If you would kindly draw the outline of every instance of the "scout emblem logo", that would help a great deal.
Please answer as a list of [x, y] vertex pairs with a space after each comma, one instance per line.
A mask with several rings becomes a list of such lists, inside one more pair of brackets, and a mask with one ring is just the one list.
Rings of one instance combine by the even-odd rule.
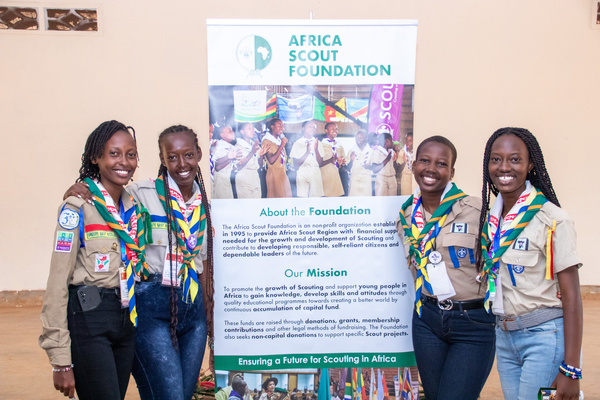
[[262, 37], [254, 35], [250, 35], [242, 39], [239, 43], [236, 50], [237, 58], [240, 65], [245, 69], [255, 74], [262, 70], [270, 63], [272, 56], [272, 52], [270, 44]]
[[197, 244], [197, 239], [195, 235], [191, 234], [190, 235], [187, 239], [187, 244], [190, 249], [195, 249], [195, 248]]
[[524, 270], [524, 266], [520, 265], [513, 265], [513, 271], [518, 274], [521, 274]]
[[515, 241], [513, 245], [513, 249], [527, 251], [528, 249], [529, 242], [528, 238], [520, 238], [516, 240]]
[[109, 272], [110, 258], [109, 254], [96, 254], [95, 272]]
[[467, 253], [467, 249], [463, 247], [460, 247], [456, 252], [458, 257], [461, 258], [461, 259], [466, 257]]
[[452, 226], [451, 232], [456, 233], [468, 233], [468, 224], [464, 223], [453, 223]]
[[430, 262], [433, 264], [437, 264], [441, 262], [442, 260], [442, 254], [437, 251], [433, 251], [429, 254], [428, 258], [429, 262]]
[[58, 222], [61, 227], [65, 229], [72, 229], [78, 226], [79, 221], [79, 217], [78, 213], [72, 210], [68, 209], [64, 209], [60, 214], [59, 219], [58, 217]]

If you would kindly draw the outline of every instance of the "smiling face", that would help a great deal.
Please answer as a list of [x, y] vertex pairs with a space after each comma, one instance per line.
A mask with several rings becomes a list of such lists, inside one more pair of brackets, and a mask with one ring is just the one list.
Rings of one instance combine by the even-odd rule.
[[275, 137], [279, 137], [283, 132], [284, 127], [283, 122], [279, 120], [273, 123], [270, 128], [271, 130], [271, 135]]
[[326, 136], [331, 140], [335, 139], [337, 137], [338, 133], [338, 128], [336, 124], [334, 123], [329, 123], [325, 129]]
[[170, 175], [177, 184], [182, 192], [192, 188], [199, 163], [201, 159], [201, 151], [196, 145], [195, 139], [190, 132], [179, 132], [165, 136], [160, 144], [160, 156], [161, 164], [166, 167]]
[[432, 141], [423, 144], [419, 150], [413, 165], [413, 173], [416, 181], [420, 188], [422, 194], [441, 196], [443, 193], [448, 182], [453, 178], [454, 174], [453, 162], [451, 149], [444, 144]]
[[138, 155], [135, 141], [130, 133], [120, 130], [113, 134], [111, 138], [105, 144], [101, 157], [93, 160], [92, 163], [98, 166], [100, 174], [100, 181], [109, 193], [121, 190], [123, 186], [127, 185], [131, 179], [137, 167], [138, 161]]
[[497, 138], [492, 145], [490, 151], [490, 157], [488, 165], [488, 169], [491, 181], [507, 201], [514, 203], [511, 199], [516, 200], [525, 189], [526, 185], [527, 174], [533, 169], [533, 164], [530, 159], [527, 147], [523, 141], [517, 136], [510, 134], [506, 134]]

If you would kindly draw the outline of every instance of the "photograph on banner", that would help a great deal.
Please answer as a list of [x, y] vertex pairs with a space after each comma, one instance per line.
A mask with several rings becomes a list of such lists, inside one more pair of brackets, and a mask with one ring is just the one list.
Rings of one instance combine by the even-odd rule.
[[214, 184], [213, 198], [234, 198], [372, 196], [412, 195], [413, 121], [413, 103], [414, 85], [390, 84], [372, 85], [327, 85], [305, 86], [277, 85], [256, 87], [240, 86], [211, 86], [209, 90], [211, 170]]
[[416, 390], [414, 397], [412, 397], [415, 384], [410, 375], [410, 368], [360, 368], [351, 368], [293, 369], [270, 371], [261, 370], [245, 371], [230, 371], [216, 370], [216, 400], [228, 399], [231, 395], [242, 400], [342, 400], [346, 399], [369, 400], [387, 400], [391, 397], [398, 399], [405, 399], [418, 398], [418, 380], [416, 384]]
[[[214, 228], [215, 294], [214, 356], [219, 400], [238, 386], [240, 398], [279, 399], [285, 395], [298, 400], [318, 398], [327, 400], [335, 388], [346, 387], [347, 376], [356, 376], [356, 385], [380, 369], [387, 378], [387, 387], [394, 391], [394, 377], [404, 383], [399, 369], [415, 366], [411, 326], [414, 299], [414, 285], [395, 226], [400, 208], [412, 190], [414, 82], [417, 22], [413, 20], [360, 21], [306, 20], [207, 20], [210, 157], [212, 185], [211, 208]], [[350, 379], [350, 399], [367, 400]], [[273, 377], [279, 382], [262, 387]], [[248, 378], [242, 389], [240, 375]], [[383, 400], [383, 394], [371, 399]]]

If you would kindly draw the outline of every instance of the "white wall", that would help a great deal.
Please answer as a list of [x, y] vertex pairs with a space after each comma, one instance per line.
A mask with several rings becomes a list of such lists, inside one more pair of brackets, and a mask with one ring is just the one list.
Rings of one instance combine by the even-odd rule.
[[[242, 2], [237, 0], [161, 2], [132, 0], [127, 2], [103, 1], [92, 3], [100, 6], [101, 33], [87, 34], [0, 31], [0, 125], [1, 129], [0, 166], [4, 193], [0, 215], [5, 236], [0, 243], [0, 290], [44, 289], [52, 247], [56, 210], [65, 189], [76, 179], [86, 136], [103, 120], [116, 119], [136, 127], [141, 158], [137, 179], [155, 176], [158, 165], [157, 136], [162, 129], [177, 122], [189, 125], [201, 135], [201, 146], [206, 150], [208, 114], [206, 63], [206, 18], [308, 18], [311, 10], [318, 19], [419, 19], [415, 103], [415, 142], [433, 134], [444, 134], [455, 143], [459, 151], [455, 181], [468, 193], [480, 194], [482, 153], [485, 142], [494, 129], [507, 125], [528, 127], [540, 140], [552, 180], [562, 205], [574, 217], [579, 235], [579, 251], [585, 265], [581, 272], [582, 285], [600, 285], [600, 275], [594, 271], [598, 252], [592, 215], [586, 216], [584, 210], [594, 211], [600, 205], [596, 155], [600, 140], [600, 29], [592, 29], [592, 0], [462, 0], [450, 1], [428, 0], [324, 0]], [[69, 3], [23, 1], [14, 4], [46, 6]], [[207, 171], [207, 160], [203, 159], [203, 169]], [[80, 7], [84, 2], [69, 4]]]

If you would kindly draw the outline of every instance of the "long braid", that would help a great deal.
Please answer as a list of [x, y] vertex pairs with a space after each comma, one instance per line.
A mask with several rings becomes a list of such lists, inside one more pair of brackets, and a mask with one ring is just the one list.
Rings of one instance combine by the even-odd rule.
[[[161, 165], [158, 176], [162, 176], [164, 191], [166, 199], [165, 203], [166, 207], [167, 230], [168, 236], [168, 254], [173, 254], [173, 243], [175, 245], [176, 258], [180, 248], [177, 244], [177, 239], [175, 235], [179, 234], [177, 224], [173, 222], [171, 201], [169, 201], [170, 191], [168, 180], [167, 168]], [[177, 347], [177, 340], [176, 329], [178, 322], [178, 308], [176, 286], [176, 280], [170, 279], [170, 317], [171, 317], [169, 326], [170, 328], [170, 336], [173, 347]], [[170, 278], [173, 278], [173, 257], [169, 255], [169, 270]], [[176, 232], [173, 233], [172, 228], [173, 224], [176, 228]]]
[[213, 252], [213, 238], [212, 219], [206, 190], [200, 168], [199, 166], [197, 170], [196, 180], [200, 188], [202, 197], [202, 201], [205, 211], [206, 220], [205, 237], [207, 241], [207, 261], [206, 270], [202, 272], [209, 275], [206, 281], [207, 287], [205, 288], [206, 292], [207, 304], [205, 304], [207, 323], [207, 331], [209, 338], [214, 338], [214, 275]]
[[[540, 190], [546, 197], [551, 202], [560, 208], [560, 205], [547, 170], [541, 149], [537, 140], [531, 132], [523, 128], [506, 127], [501, 128], [494, 132], [487, 142], [484, 153], [483, 168], [482, 205], [479, 226], [478, 244], [480, 244], [482, 233], [484, 227], [487, 222], [487, 216], [490, 210], [490, 202], [492, 193], [497, 196], [499, 191], [493, 183], [489, 174], [489, 164], [492, 145], [500, 136], [508, 134], [516, 136], [522, 140], [528, 149], [529, 158], [533, 165], [532, 170], [527, 174], [527, 178], [536, 189]], [[482, 264], [482, 247], [478, 245], [476, 256], [477, 262], [481, 269]]]
[[86, 178], [100, 180], [100, 173], [98, 165], [92, 162], [102, 157], [105, 145], [116, 132], [120, 131], [129, 132], [133, 135], [134, 141], [136, 141], [135, 130], [116, 120], [110, 120], [102, 123], [89, 135], [84, 148], [84, 152], [81, 157], [82, 164], [79, 170], [79, 176], [76, 182], [81, 182]]

